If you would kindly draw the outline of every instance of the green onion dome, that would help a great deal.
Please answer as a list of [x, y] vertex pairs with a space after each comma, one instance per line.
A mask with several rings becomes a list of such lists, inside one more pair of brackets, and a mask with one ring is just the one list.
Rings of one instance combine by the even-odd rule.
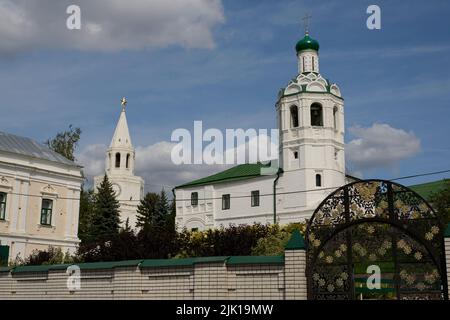
[[309, 36], [307, 33], [304, 37], [304, 38], [297, 42], [296, 46], [295, 46], [297, 53], [301, 51], [311, 49], [317, 51], [319, 50], [319, 45], [318, 41], [315, 40], [310, 37]]

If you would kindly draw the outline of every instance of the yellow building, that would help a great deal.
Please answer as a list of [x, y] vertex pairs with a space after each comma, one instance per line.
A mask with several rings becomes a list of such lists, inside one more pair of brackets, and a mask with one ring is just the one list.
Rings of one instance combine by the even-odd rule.
[[9, 259], [13, 260], [18, 256], [23, 259], [28, 257], [34, 249], [45, 250], [50, 246], [59, 247], [64, 251], [74, 252], [79, 242], [78, 235], [79, 201], [82, 180], [81, 167], [73, 162], [52, 151], [45, 146], [31, 139], [6, 133], [0, 131], [0, 245], [9, 246]]

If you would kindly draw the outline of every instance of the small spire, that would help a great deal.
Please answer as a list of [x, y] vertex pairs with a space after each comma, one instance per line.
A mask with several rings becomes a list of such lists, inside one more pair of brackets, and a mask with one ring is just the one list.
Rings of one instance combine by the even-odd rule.
[[312, 17], [313, 16], [307, 14], [301, 19], [304, 21], [305, 35], [306, 36], [310, 35], [309, 34], [309, 28], [310, 20]]
[[124, 96], [121, 100], [122, 111], [120, 114], [113, 137], [111, 141], [110, 148], [119, 147], [133, 148], [129, 131], [126, 117], [125, 108], [127, 104], [127, 100]]
[[124, 96], [121, 100], [122, 111], [125, 111], [125, 108], [127, 104], [127, 101], [125, 97]]

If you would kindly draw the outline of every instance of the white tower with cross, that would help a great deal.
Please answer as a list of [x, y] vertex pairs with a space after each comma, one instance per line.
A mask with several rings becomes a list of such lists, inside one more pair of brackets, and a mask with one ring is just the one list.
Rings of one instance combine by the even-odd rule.
[[[130, 226], [134, 229], [136, 222], [137, 206], [143, 197], [144, 189], [144, 180], [140, 177], [135, 175], [135, 150], [132, 144], [131, 138], [128, 127], [126, 115], [126, 108], [127, 102], [125, 98], [122, 98], [121, 103], [122, 108], [114, 134], [109, 147], [106, 152], [105, 172], [112, 185], [120, 204], [120, 213], [122, 225], [126, 224], [127, 219]], [[95, 177], [95, 186], [98, 187], [103, 179], [103, 175]]]
[[310, 17], [306, 17], [305, 35], [295, 46], [298, 65], [298, 74], [280, 91], [276, 105], [278, 124], [280, 131], [280, 145], [279, 154], [280, 164], [283, 170], [277, 189], [279, 193], [292, 190], [308, 190], [291, 197], [278, 198], [279, 215], [283, 217], [285, 222], [298, 221], [299, 214], [304, 217], [309, 217], [318, 204], [333, 190], [345, 184], [344, 125], [344, 101], [338, 86], [319, 73], [319, 43], [309, 36], [308, 21]]
[[296, 75], [279, 93], [275, 104], [277, 123], [279, 130], [279, 165], [282, 170], [267, 174], [268, 168], [260, 163], [242, 164], [213, 175], [182, 184], [174, 188], [176, 200], [176, 222], [179, 229], [201, 230], [223, 226], [258, 223], [266, 224], [276, 222], [283, 224], [302, 221], [311, 217], [312, 213], [326, 196], [346, 183], [344, 146], [344, 101], [338, 86], [319, 73], [319, 43], [310, 37], [307, 23], [304, 37], [296, 43], [295, 50], [298, 67], [295, 71]]

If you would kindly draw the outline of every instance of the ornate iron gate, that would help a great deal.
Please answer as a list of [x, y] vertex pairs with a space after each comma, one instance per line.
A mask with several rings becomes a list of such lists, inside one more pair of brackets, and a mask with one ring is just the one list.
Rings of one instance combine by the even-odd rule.
[[[443, 243], [444, 225], [429, 204], [411, 189], [389, 181], [379, 180], [364, 180], [354, 182], [340, 188], [327, 197], [317, 208], [308, 223], [306, 231], [308, 294], [308, 299], [447, 299], [447, 285]], [[381, 283], [377, 289], [367, 288], [367, 280], [371, 272], [366, 268], [378, 268], [381, 273]]]

